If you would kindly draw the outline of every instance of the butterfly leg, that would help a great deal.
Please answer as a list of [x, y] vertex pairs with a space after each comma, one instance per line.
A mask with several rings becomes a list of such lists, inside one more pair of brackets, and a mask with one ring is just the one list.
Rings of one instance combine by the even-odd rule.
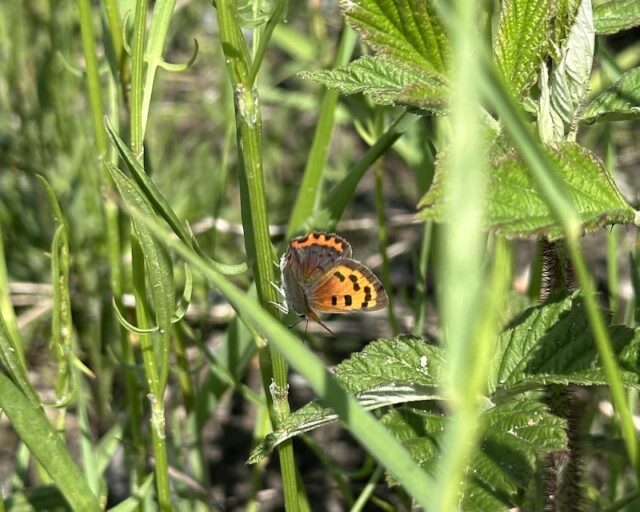
[[272, 281], [269, 281], [270, 285], [277, 291], [280, 296], [284, 298], [285, 296], [285, 292], [283, 288], [276, 283]]
[[274, 301], [269, 301], [280, 313], [285, 314], [285, 315], [289, 313], [289, 309], [286, 303], [282, 303]]

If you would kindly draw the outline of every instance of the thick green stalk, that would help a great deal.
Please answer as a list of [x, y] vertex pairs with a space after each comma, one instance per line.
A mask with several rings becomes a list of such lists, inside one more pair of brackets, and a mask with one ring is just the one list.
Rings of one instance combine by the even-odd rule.
[[[231, 0], [218, 0], [217, 13], [221, 43], [234, 96], [239, 165], [242, 218], [245, 236], [245, 246], [248, 258], [251, 263], [261, 306], [275, 316], [275, 308], [272, 303], [279, 300], [271, 283], [275, 282], [273, 249], [269, 234], [262, 159], [261, 118], [257, 89], [251, 78], [249, 53], [239, 25], [235, 2]], [[272, 424], [277, 427], [290, 413], [287, 395], [287, 365], [281, 354], [273, 346], [259, 343], [258, 348], [263, 384], [270, 406]], [[278, 449], [284, 488], [285, 505], [288, 510], [297, 510], [298, 494], [296, 480], [296, 470], [291, 442], [286, 442]]]

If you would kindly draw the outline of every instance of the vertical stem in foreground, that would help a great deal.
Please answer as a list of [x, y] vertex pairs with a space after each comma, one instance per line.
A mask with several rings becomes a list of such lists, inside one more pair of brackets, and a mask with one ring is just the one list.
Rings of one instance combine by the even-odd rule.
[[502, 240], [496, 239], [496, 254], [491, 282], [487, 284], [483, 268], [486, 240], [483, 232], [484, 192], [485, 188], [483, 168], [484, 159], [480, 111], [480, 94], [478, 78], [481, 71], [476, 54], [483, 44], [478, 31], [479, 4], [472, 0], [461, 0], [451, 3], [452, 13], [449, 23], [452, 39], [452, 78], [450, 100], [451, 145], [447, 160], [447, 182], [449, 202], [447, 209], [439, 277], [439, 291], [443, 329], [447, 346], [446, 394], [450, 400], [451, 416], [446, 429], [442, 446], [442, 456], [436, 471], [436, 496], [432, 510], [446, 512], [458, 510], [461, 485], [465, 479], [469, 460], [473, 454], [480, 435], [479, 419], [481, 411], [478, 399], [484, 391], [491, 353], [497, 334], [499, 313], [505, 295], [506, 281], [504, 268], [508, 266], [508, 249]]
[[[164, 393], [166, 382], [165, 370], [168, 365], [167, 359], [159, 361], [163, 363], [159, 368], [153, 346], [153, 341], [150, 334], [146, 333], [140, 335], [142, 353], [146, 380], [148, 384], [151, 407], [151, 426], [152, 440], [155, 459], [155, 476], [159, 507], [162, 512], [171, 511], [171, 501], [165, 433], [165, 416]], [[137, 0], [135, 9], [131, 64], [131, 108], [130, 112], [131, 136], [131, 148], [136, 158], [143, 162], [144, 125], [145, 121], [142, 114], [142, 102], [144, 94], [143, 78], [146, 23], [148, 4], [147, 0]], [[146, 266], [143, 253], [132, 229], [132, 271], [136, 301], [136, 314], [138, 323], [143, 329], [149, 327], [149, 312], [145, 281]], [[170, 336], [166, 330], [161, 336]]]
[[[271, 283], [275, 281], [273, 260], [274, 256], [269, 233], [263, 173], [261, 119], [257, 89], [252, 78], [258, 74], [252, 70], [249, 53], [239, 24], [235, 1], [230, 0], [217, 0], [217, 15], [221, 42], [234, 95], [242, 218], [247, 256], [252, 267], [261, 306], [275, 316], [275, 309], [271, 302], [278, 300]], [[282, 356], [272, 347], [258, 339], [258, 351], [263, 384], [268, 403], [272, 423], [275, 429], [289, 414], [287, 382], [287, 365]], [[285, 506], [287, 510], [298, 510], [298, 494], [292, 444], [290, 440], [279, 446], [279, 456], [284, 489]]]

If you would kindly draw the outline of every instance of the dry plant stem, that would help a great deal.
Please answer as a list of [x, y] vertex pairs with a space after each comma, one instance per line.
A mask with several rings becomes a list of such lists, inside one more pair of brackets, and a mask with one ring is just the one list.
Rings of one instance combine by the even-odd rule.
[[[245, 245], [248, 259], [251, 263], [261, 306], [276, 317], [276, 312], [272, 302], [279, 300], [271, 283], [275, 282], [273, 250], [269, 234], [266, 201], [263, 176], [261, 118], [257, 89], [251, 78], [258, 73], [252, 72], [248, 50], [238, 22], [237, 6], [232, 0], [217, 0], [217, 13], [220, 38], [234, 95], [242, 218], [245, 235]], [[272, 424], [276, 428], [290, 413], [288, 401], [287, 366], [285, 360], [275, 348], [258, 338], [258, 351], [263, 385], [268, 402]], [[279, 446], [279, 457], [284, 489], [285, 506], [287, 510], [298, 510], [299, 493], [297, 489], [295, 465], [291, 440]]]

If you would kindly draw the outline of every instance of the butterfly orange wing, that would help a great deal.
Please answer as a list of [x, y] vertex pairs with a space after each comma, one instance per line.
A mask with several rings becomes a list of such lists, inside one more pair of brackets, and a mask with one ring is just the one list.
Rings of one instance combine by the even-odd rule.
[[335, 234], [320, 232], [313, 232], [304, 236], [298, 237], [290, 241], [289, 245], [291, 249], [308, 249], [314, 247], [318, 248], [321, 247], [332, 250], [343, 258], [350, 258], [352, 254], [352, 249], [350, 244], [343, 238]]
[[314, 311], [324, 313], [342, 313], [354, 311], [363, 311], [383, 309], [388, 303], [388, 298], [381, 282], [366, 266], [356, 260], [340, 258], [314, 285], [308, 295], [308, 305]]

